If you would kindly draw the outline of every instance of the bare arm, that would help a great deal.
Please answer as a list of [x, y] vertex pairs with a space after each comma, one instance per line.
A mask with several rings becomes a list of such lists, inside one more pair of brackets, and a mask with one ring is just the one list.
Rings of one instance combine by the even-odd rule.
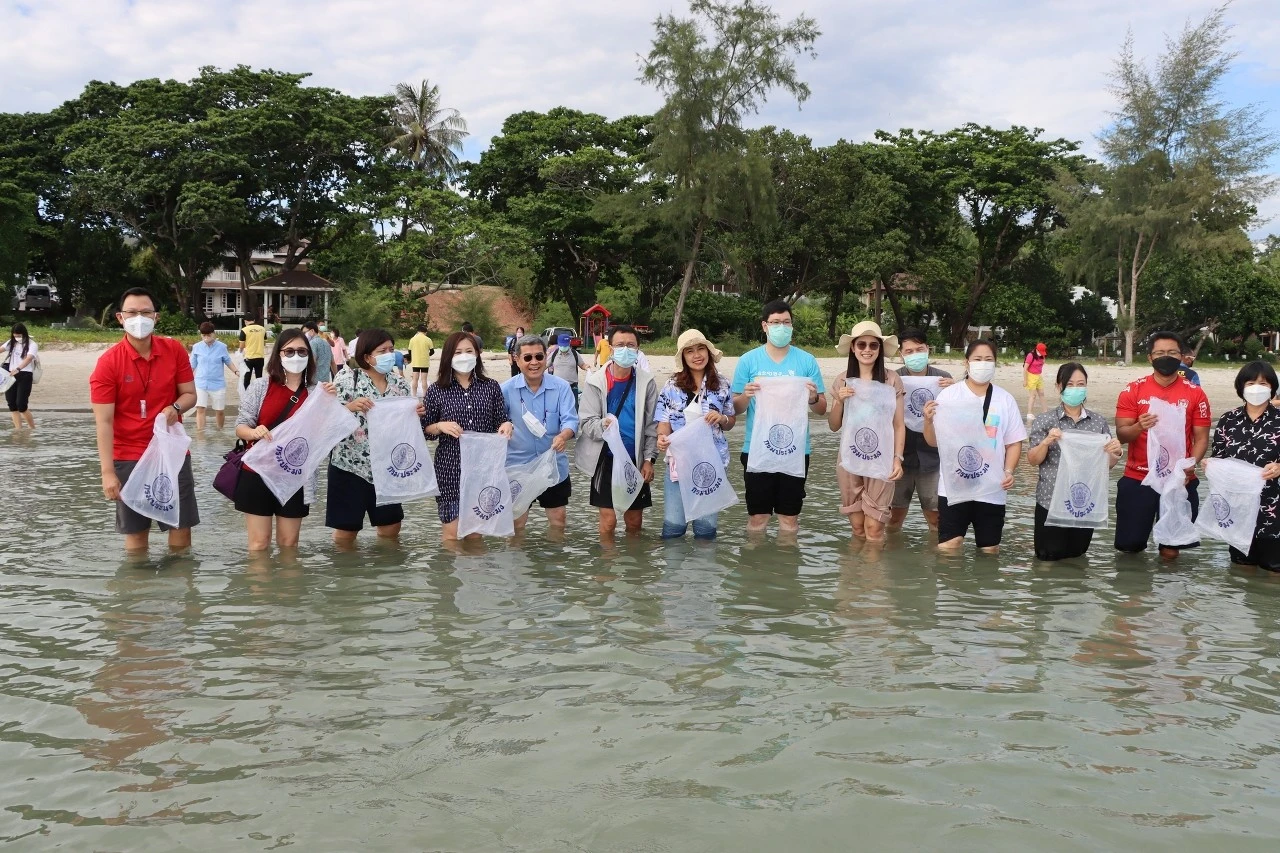
[[1206, 426], [1193, 426], [1192, 433], [1192, 455], [1198, 465], [1204, 459], [1209, 447], [1210, 427]]
[[92, 405], [95, 421], [96, 437], [104, 497], [109, 500], [119, 499], [120, 483], [114, 469], [113, 452], [113, 435], [115, 403], [94, 403]]

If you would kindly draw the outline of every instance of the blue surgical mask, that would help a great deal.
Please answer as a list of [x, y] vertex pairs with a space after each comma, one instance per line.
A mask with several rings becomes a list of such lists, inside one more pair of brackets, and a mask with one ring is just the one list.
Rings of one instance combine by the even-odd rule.
[[929, 354], [926, 352], [920, 352], [904, 355], [903, 360], [906, 367], [911, 371], [915, 373], [919, 373], [927, 368], [929, 361]]
[[375, 370], [381, 374], [389, 374], [394, 369], [395, 363], [395, 357], [394, 353], [381, 353], [376, 356], [375, 366]]
[[779, 348], [784, 348], [790, 345], [793, 333], [793, 327], [786, 325], [769, 325], [767, 328], [767, 336], [770, 344]]
[[622, 368], [630, 368], [635, 365], [638, 358], [638, 349], [630, 347], [616, 347], [612, 353], [612, 361]]
[[1087, 388], [1083, 387], [1070, 387], [1063, 389], [1060, 397], [1063, 404], [1069, 406], [1074, 407], [1082, 405], [1085, 401], [1087, 396]]

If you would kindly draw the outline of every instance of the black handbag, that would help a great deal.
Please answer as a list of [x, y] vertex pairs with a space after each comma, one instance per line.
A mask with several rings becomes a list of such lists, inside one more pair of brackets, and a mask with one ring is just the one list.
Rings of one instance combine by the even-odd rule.
[[[213, 483], [215, 489], [230, 500], [235, 501], [235, 493], [243, 465], [242, 458], [250, 447], [243, 439], [238, 439], [233, 449], [224, 455], [224, 462], [215, 476]], [[288, 404], [274, 423], [268, 426], [269, 431], [276, 429], [287, 420], [300, 399], [300, 394], [292, 394]]]
[[[591, 487], [597, 495], [611, 494], [612, 484], [612, 470], [613, 456], [608, 444], [604, 442], [591, 482]], [[635, 370], [633, 369], [616, 410], [611, 413], [613, 417], [617, 418], [635, 381]], [[607, 398], [607, 376], [606, 378], [606, 400]]]

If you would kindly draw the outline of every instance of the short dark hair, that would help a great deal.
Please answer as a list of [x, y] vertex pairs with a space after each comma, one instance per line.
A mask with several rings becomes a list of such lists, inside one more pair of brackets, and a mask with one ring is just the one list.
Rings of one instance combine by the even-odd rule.
[[318, 333], [319, 331], [319, 324], [314, 320], [308, 320], [302, 324], [303, 329], [312, 331]]
[[123, 310], [123, 303], [128, 297], [135, 296], [147, 297], [151, 302], [153, 310], [158, 310], [158, 306], [154, 296], [148, 289], [141, 287], [132, 287], [127, 289], [121, 294], [118, 306], [121, 311]]
[[216, 330], [214, 324], [208, 321], [202, 322], [199, 327], [199, 332], [202, 336], [205, 335], [214, 334]]
[[1186, 352], [1186, 345], [1181, 336], [1177, 332], [1161, 330], [1153, 332], [1148, 338], [1147, 343], [1148, 353], [1153, 349], [1156, 342], [1160, 340], [1172, 340], [1178, 345], [1179, 353]]
[[473, 325], [468, 321], [464, 321], [461, 325], [461, 330], [468, 333], [474, 333], [475, 330]]
[[965, 352], [965, 358], [969, 359], [977, 348], [984, 346], [990, 349], [993, 356], [997, 355], [997, 350], [994, 342], [988, 338], [978, 338], [968, 343]]
[[1273, 399], [1280, 388], [1280, 382], [1274, 369], [1267, 363], [1263, 361], [1255, 361], [1244, 365], [1238, 372], [1235, 378], [1235, 388], [1237, 395], [1243, 399], [1243, 390], [1246, 383], [1259, 379], [1265, 379], [1271, 388]]
[[436, 386], [442, 389], [447, 389], [455, 382], [452, 360], [460, 343], [464, 341], [470, 341], [477, 351], [477, 361], [473, 371], [475, 376], [481, 379], [485, 378], [483, 363], [479, 356], [480, 348], [473, 334], [463, 331], [451, 333], [443, 345], [437, 373]]
[[[285, 373], [282, 363], [282, 349], [295, 340], [301, 340], [304, 346], [309, 348], [303, 331], [298, 328], [290, 328], [282, 332], [275, 342], [270, 356], [265, 366], [265, 371], [270, 381], [283, 385], [285, 381]], [[308, 362], [303, 378], [303, 387], [311, 387], [314, 383], [314, 376], [316, 367], [314, 358], [309, 355]]]
[[788, 303], [783, 300], [772, 300], [763, 306], [761, 314], [761, 321], [765, 323], [772, 314], [781, 313], [785, 313], [794, 318], [792, 308]]
[[366, 361], [367, 357], [377, 348], [388, 341], [394, 343], [394, 337], [385, 329], [377, 328], [363, 330], [359, 332], [355, 351], [353, 355], [357, 368], [368, 368]]
[[917, 327], [907, 327], [899, 336], [900, 343], [915, 342], [926, 345], [928, 345], [928, 340], [925, 332], [921, 329]]
[[1060, 388], [1065, 388], [1077, 371], [1083, 373], [1087, 383], [1088, 377], [1087, 371], [1081, 362], [1068, 362], [1061, 365], [1057, 371], [1056, 380], [1056, 385]]
[[428, 329], [425, 323], [419, 323], [416, 328], [417, 332], [423, 333], [427, 333]]
[[609, 327], [607, 331], [607, 340], [612, 345], [614, 341], [614, 337], [619, 333], [629, 333], [637, 337], [637, 344], [640, 338], [634, 327], [628, 324], [617, 324]]

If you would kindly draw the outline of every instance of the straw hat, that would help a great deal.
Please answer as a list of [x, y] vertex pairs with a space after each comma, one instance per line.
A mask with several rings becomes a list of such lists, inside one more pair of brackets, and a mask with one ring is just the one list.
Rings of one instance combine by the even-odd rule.
[[701, 332], [695, 329], [688, 329], [679, 336], [677, 343], [676, 361], [678, 370], [685, 370], [683, 352], [688, 348], [699, 345], [706, 346], [713, 363], [718, 363], [722, 357], [722, 352], [709, 342]]
[[836, 349], [840, 355], [848, 355], [854, 341], [861, 337], [870, 336], [875, 337], [881, 341], [884, 356], [888, 358], [897, 354], [899, 347], [897, 335], [885, 337], [878, 324], [872, 321], [862, 321], [855, 325], [850, 334], [842, 335]]

